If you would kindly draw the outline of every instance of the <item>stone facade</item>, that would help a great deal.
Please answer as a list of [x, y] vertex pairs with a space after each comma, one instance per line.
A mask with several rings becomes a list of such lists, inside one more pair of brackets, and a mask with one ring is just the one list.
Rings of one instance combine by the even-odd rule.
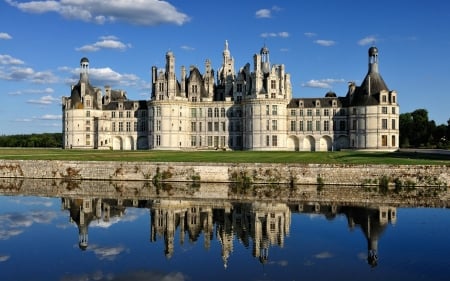
[[326, 151], [348, 149], [397, 150], [399, 143], [399, 106], [396, 92], [389, 90], [378, 71], [378, 49], [374, 47], [369, 48], [369, 70], [362, 84], [358, 86], [351, 82], [346, 96], [339, 97], [333, 92], [326, 93], [325, 97], [311, 98], [293, 98], [290, 75], [286, 72], [284, 64], [270, 64], [269, 49], [265, 46], [253, 58], [253, 67], [248, 63], [237, 71], [226, 41], [222, 56], [222, 65], [216, 75], [212, 68], [210, 60], [206, 60], [204, 74], [194, 65], [188, 69], [181, 67], [181, 80], [177, 79], [175, 71], [175, 55], [171, 52], [166, 53], [165, 69], [152, 68], [151, 83], [152, 87], [150, 100], [133, 101], [127, 99], [126, 92], [105, 87], [105, 92], [89, 83], [89, 61], [86, 57], [81, 60], [80, 82], [72, 87], [71, 96], [62, 98], [63, 120], [63, 148], [132, 150], [139, 149], [180, 150], [224, 149], [248, 150]]

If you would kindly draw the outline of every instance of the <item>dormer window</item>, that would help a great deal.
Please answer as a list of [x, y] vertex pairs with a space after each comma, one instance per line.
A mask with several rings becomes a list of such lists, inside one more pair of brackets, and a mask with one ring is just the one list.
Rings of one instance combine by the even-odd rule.
[[320, 107], [320, 101], [318, 100], [317, 99], [315, 103], [316, 107]]

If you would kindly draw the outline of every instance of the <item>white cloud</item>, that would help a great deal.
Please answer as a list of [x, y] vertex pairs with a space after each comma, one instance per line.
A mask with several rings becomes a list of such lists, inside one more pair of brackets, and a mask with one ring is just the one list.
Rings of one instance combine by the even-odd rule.
[[31, 94], [50, 94], [54, 93], [54, 89], [50, 88], [47, 88], [43, 89], [31, 89], [21, 90], [13, 92], [8, 93], [8, 95], [14, 95]]
[[317, 36], [317, 34], [312, 32], [306, 32], [303, 34], [307, 37], [313, 37]]
[[329, 252], [325, 251], [326, 252], [317, 253], [319, 254], [314, 255], [315, 258], [320, 259], [325, 259], [332, 258], [333, 256], [333, 254]]
[[61, 120], [62, 118], [62, 116], [60, 115], [56, 115], [46, 114], [42, 116], [37, 118], [37, 119], [44, 120]]
[[5, 65], [21, 65], [25, 63], [21, 60], [13, 57], [9, 55], [1, 55], [0, 53], [0, 64]]
[[12, 66], [4, 71], [0, 69], [0, 79], [12, 81], [28, 81], [33, 83], [42, 84], [54, 83], [58, 81], [57, 77], [49, 71], [45, 71], [35, 72], [32, 68], [28, 67], [22, 67]]
[[332, 40], [326, 40], [318, 39], [320, 40], [316, 40], [313, 42], [319, 45], [327, 47], [332, 46], [336, 44], [336, 42]]
[[332, 88], [332, 84], [345, 82], [345, 80], [343, 79], [336, 79], [328, 78], [326, 79], [314, 80], [314, 79], [302, 84], [303, 87], [318, 88], [330, 89]]
[[6, 261], [11, 257], [8, 255], [1, 255], [0, 258], [0, 262], [2, 262]]
[[171, 24], [182, 25], [190, 20], [189, 16], [179, 11], [172, 5], [166, 1], [152, 0], [117, 0], [113, 1], [107, 0], [72, 0], [34, 1], [22, 2], [11, 0], [5, 0], [8, 4], [15, 7], [24, 12], [41, 14], [51, 12], [57, 13], [68, 19], [80, 20], [99, 24], [110, 23], [118, 21], [139, 25], [144, 25], [151, 26], [161, 24]]
[[187, 51], [191, 51], [195, 50], [195, 48], [185, 45], [184, 45], [180, 47], [181, 49]]
[[52, 95], [46, 95], [37, 100], [33, 99], [27, 101], [27, 103], [36, 104], [45, 105], [49, 105], [55, 103], [60, 102], [60, 100], [51, 96]]
[[114, 260], [118, 256], [126, 250], [123, 246], [109, 247], [100, 247], [96, 245], [92, 245], [90, 248], [96, 255], [100, 260], [110, 260], [110, 261]]
[[101, 49], [114, 49], [122, 51], [126, 50], [126, 49], [131, 47], [131, 44], [125, 44], [118, 40], [118, 38], [114, 36], [103, 36], [105, 37], [100, 37], [100, 41], [98, 41], [92, 44], [81, 46], [83, 47], [76, 48], [77, 51], [92, 52], [97, 51]]
[[8, 34], [8, 33], [0, 32], [0, 39], [4, 40], [8, 40], [13, 38]]
[[279, 33], [271, 32], [265, 32], [267, 33], [262, 33], [260, 36], [264, 38], [273, 37], [278, 37], [285, 38], [289, 37], [289, 33], [287, 32], [277, 32]]
[[257, 11], [256, 10], [255, 16], [258, 18], [271, 18], [271, 10], [267, 9], [261, 9]]
[[368, 36], [364, 38], [359, 40], [358, 43], [358, 45], [363, 46], [373, 44], [376, 42], [377, 38], [374, 36]]

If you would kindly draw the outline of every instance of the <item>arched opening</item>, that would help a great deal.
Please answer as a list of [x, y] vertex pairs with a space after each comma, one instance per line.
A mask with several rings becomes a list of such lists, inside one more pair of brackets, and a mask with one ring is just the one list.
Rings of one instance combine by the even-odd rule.
[[332, 149], [332, 140], [330, 136], [322, 136], [320, 139], [320, 146], [319, 151], [331, 151]]
[[306, 136], [303, 141], [303, 150], [306, 151], [315, 151], [315, 139], [311, 136]]
[[288, 137], [287, 142], [287, 147], [289, 151], [299, 151], [299, 141], [298, 137], [292, 135]]
[[129, 136], [127, 136], [124, 141], [123, 149], [126, 150], [134, 150], [134, 142], [133, 137]]
[[335, 139], [335, 150], [338, 151], [342, 149], [349, 148], [349, 140], [348, 136], [342, 135]]
[[114, 137], [113, 140], [113, 150], [123, 150], [123, 142], [121, 137]]

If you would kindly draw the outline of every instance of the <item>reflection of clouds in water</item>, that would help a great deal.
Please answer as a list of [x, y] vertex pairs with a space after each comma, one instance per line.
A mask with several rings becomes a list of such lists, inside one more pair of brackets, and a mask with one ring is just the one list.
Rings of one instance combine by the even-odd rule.
[[126, 250], [125, 247], [121, 246], [111, 247], [101, 247], [97, 245], [90, 245], [90, 250], [94, 252], [97, 257], [101, 260], [113, 260], [123, 252]]
[[361, 252], [357, 254], [357, 258], [363, 260], [367, 260], [367, 254], [363, 252]]
[[7, 240], [12, 237], [16, 236], [22, 233], [23, 231], [24, 230], [14, 229], [11, 229], [7, 230], [0, 230], [0, 240]]
[[22, 233], [24, 228], [28, 228], [35, 223], [51, 223], [51, 221], [57, 217], [56, 213], [52, 211], [34, 211], [26, 213], [8, 213], [0, 215], [0, 240], [5, 240]]
[[286, 260], [281, 260], [279, 261], [275, 261], [269, 262], [269, 264], [278, 265], [282, 267], [288, 266], [288, 261]]
[[23, 205], [31, 206], [35, 205], [49, 207], [53, 206], [53, 203], [51, 198], [39, 197], [40, 198], [35, 198], [29, 199], [31, 198], [26, 198], [26, 200], [19, 199], [13, 200], [11, 201], [18, 204]]
[[64, 281], [81, 281], [79, 280], [88, 281], [127, 281], [131, 280], [136, 281], [181, 281], [188, 280], [188, 278], [179, 272], [165, 273], [161, 272], [145, 271], [137, 271], [125, 273], [118, 275], [104, 273], [100, 271], [97, 271], [91, 274], [83, 274], [76, 276], [64, 276], [59, 280]]
[[329, 252], [325, 251], [326, 252], [322, 252], [315, 255], [313, 256], [317, 259], [323, 259], [332, 258], [333, 256], [333, 254]]
[[144, 209], [127, 208], [126, 213], [121, 217], [113, 217], [109, 219], [110, 220], [106, 222], [102, 220], [93, 221], [90, 225], [90, 227], [93, 227], [108, 228], [117, 223], [122, 222], [132, 222], [136, 220], [141, 216], [144, 215], [148, 216], [148, 210]]
[[5, 255], [0, 255], [0, 262], [4, 262], [8, 260], [10, 257], [11, 256]]

